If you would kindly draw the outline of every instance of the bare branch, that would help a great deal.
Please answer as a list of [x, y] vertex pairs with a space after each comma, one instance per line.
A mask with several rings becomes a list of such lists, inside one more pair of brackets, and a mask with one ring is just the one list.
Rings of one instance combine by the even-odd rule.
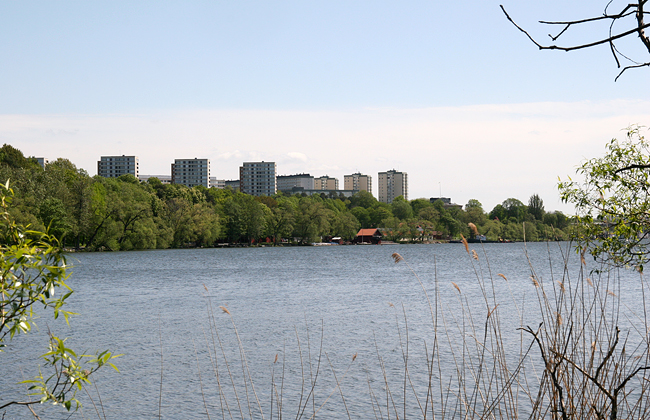
[[[553, 42], [557, 41], [570, 27], [595, 22], [607, 20], [611, 21], [608, 36], [591, 42], [570, 46], [544, 45], [534, 39], [532, 35], [526, 30], [517, 24], [508, 14], [503, 5], [500, 6], [507, 19], [532, 42], [541, 50], [558, 50], [566, 52], [589, 48], [604, 44], [609, 44], [610, 50], [615, 60], [617, 68], [621, 68], [620, 56], [635, 64], [627, 66], [620, 71], [615, 80], [617, 80], [626, 70], [636, 68], [650, 66], [650, 61], [636, 61], [622, 53], [617, 49], [614, 42], [623, 38], [637, 34], [648, 53], [650, 53], [650, 39], [645, 33], [645, 29], [650, 27], [650, 24], [645, 22], [645, 15], [650, 13], [644, 10], [644, 8], [648, 0], [639, 0], [628, 4], [619, 13], [613, 14], [609, 14], [607, 10], [613, 1], [609, 1], [606, 6], [603, 15], [582, 19], [566, 21], [548, 21], [540, 20], [539, 23], [547, 25], [562, 25], [563, 27], [556, 35], [548, 34]], [[629, 29], [623, 31], [618, 33], [613, 33], [613, 29], [614, 23], [632, 16], [636, 17], [636, 25], [630, 25], [632, 21], [626, 20]]]
[[606, 14], [602, 16], [571, 21], [544, 21], [540, 20], [539, 23], [551, 25], [569, 25], [579, 24], [597, 21], [604, 20], [614, 20], [619, 19], [623, 17], [629, 16], [635, 13], [635, 11], [627, 12], [630, 7], [637, 7], [633, 4], [629, 4], [623, 11], [618, 14], [614, 15], [608, 15]]
[[518, 29], [523, 33], [536, 45], [541, 49], [543, 49], [543, 46], [536, 41], [535, 40], [530, 34], [514, 22], [514, 21], [509, 15], [506, 11], [503, 5], [499, 5], [508, 20]]
[[637, 68], [650, 66], [650, 62], [648, 62], [641, 64], [637, 65], [633, 65], [625, 67], [617, 76], [615, 79], [615, 82], [626, 70], [630, 69]]

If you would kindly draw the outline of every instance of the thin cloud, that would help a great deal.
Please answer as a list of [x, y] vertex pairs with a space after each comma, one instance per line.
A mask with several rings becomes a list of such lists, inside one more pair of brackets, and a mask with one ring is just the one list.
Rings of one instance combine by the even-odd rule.
[[295, 152], [291, 152], [287, 153], [287, 155], [290, 159], [291, 160], [296, 161], [307, 162], [308, 160], [307, 155], [303, 154], [305, 153]]
[[224, 160], [239, 159], [243, 157], [242, 153], [238, 150], [233, 150], [235, 151], [223, 152], [225, 153], [220, 153], [217, 157], [218, 160]]

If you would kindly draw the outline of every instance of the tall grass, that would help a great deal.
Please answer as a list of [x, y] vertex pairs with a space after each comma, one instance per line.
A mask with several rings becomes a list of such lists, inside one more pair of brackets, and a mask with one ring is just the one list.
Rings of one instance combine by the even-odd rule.
[[[401, 254], [392, 254], [394, 262], [405, 266], [427, 304], [431, 324], [413, 338], [405, 304], [388, 306], [394, 311], [398, 357], [387, 357], [377, 349], [375, 360], [364, 360], [364, 369], [354, 369], [354, 375], [366, 374], [364, 390], [347, 386], [357, 355], [351, 348], [347, 360], [333, 360], [324, 348], [325, 328], [322, 324], [315, 344], [308, 327], [302, 337], [296, 328], [295, 337], [299, 369], [287, 369], [286, 348], [269, 361], [270, 383], [258, 383], [237, 328], [235, 313], [226, 307], [214, 308], [211, 299], [205, 295], [209, 322], [201, 345], [206, 348], [216, 386], [207, 397], [204, 379], [200, 379], [206, 418], [251, 419], [373, 418], [378, 419], [513, 419], [526, 418], [573, 419], [641, 419], [650, 417], [649, 382], [650, 359], [645, 292], [647, 285], [642, 274], [638, 275], [640, 295], [622, 298], [621, 281], [615, 270], [588, 271], [583, 257], [579, 270], [569, 270], [570, 247], [561, 250], [564, 264], [560, 267], [549, 266], [550, 277], [542, 278], [529, 260], [529, 290], [535, 303], [531, 305], [511, 288], [508, 278], [491, 265], [483, 248], [472, 249], [464, 242], [468, 260], [458, 263], [471, 265], [478, 294], [465, 293], [457, 283], [438, 278], [422, 280]], [[221, 317], [228, 317], [228, 333], [234, 335], [237, 348], [234, 354], [222, 337], [224, 327]], [[636, 313], [625, 305], [628, 298], [642, 300]], [[356, 400], [363, 391], [366, 405], [349, 404], [351, 395]], [[446, 299], [442, 288], [453, 288], [453, 299]], [[288, 380], [293, 386], [298, 392], [288, 392]], [[199, 378], [207, 376], [199, 367]]]

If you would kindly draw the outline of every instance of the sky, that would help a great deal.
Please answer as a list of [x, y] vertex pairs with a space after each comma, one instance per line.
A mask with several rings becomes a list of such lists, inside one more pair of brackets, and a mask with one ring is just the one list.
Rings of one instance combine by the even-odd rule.
[[[511, 196], [526, 203], [532, 194], [539, 194], [547, 209], [572, 213], [572, 208], [559, 200], [557, 181], [575, 175], [575, 168], [586, 159], [602, 156], [609, 139], [624, 136], [625, 128], [633, 124], [650, 125], [649, 69], [630, 70], [615, 82], [619, 70], [607, 45], [573, 52], [541, 51], [508, 21], [498, 5], [502, 4], [513, 19], [544, 44], [560, 29], [539, 24], [537, 20], [568, 20], [602, 15], [606, 1], [469, 0], [465, 2], [421, 1], [203, 1], [19, 2], [0, 0], [0, 142], [15, 146], [29, 156], [68, 159], [93, 176], [102, 155], [138, 155], [141, 174], [168, 175], [174, 158], [210, 158], [212, 177], [235, 180], [242, 161], [277, 161], [278, 174], [306, 173], [338, 177], [343, 187], [343, 175], [359, 172], [372, 176], [376, 196], [378, 172], [396, 169], [409, 174], [409, 199], [444, 196], [461, 205], [477, 198], [487, 211]], [[569, 29], [557, 43], [565, 46], [606, 37], [608, 26], [594, 24]], [[631, 58], [647, 61], [638, 38], [621, 41], [618, 49]], [[624, 7], [615, 1], [610, 10]], [[613, 28], [626, 28], [626, 21]]]

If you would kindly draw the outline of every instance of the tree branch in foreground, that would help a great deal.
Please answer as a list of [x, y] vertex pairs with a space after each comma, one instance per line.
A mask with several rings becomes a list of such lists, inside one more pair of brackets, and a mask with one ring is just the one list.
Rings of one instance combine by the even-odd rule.
[[[637, 34], [643, 45], [650, 55], [650, 39], [645, 33], [645, 29], [650, 27], [650, 23], [645, 22], [644, 18], [647, 13], [644, 10], [645, 3], [649, 0], [638, 0], [637, 2], [628, 4], [617, 14], [608, 14], [607, 9], [611, 1], [608, 3], [602, 16], [593, 17], [570, 21], [539, 21], [539, 23], [549, 25], [564, 25], [564, 28], [555, 36], [548, 34], [553, 42], [557, 41], [570, 27], [580, 25], [606, 20], [611, 21], [609, 36], [589, 42], [581, 44], [569, 46], [562, 46], [554, 44], [549, 45], [545, 45], [537, 41], [530, 33], [515, 22], [507, 12], [503, 5], [499, 5], [507, 19], [534, 44], [541, 50], [558, 50], [566, 52], [589, 48], [604, 44], [609, 44], [618, 68], [621, 68], [619, 56], [633, 63], [624, 67], [619, 73], [615, 79], [615, 81], [627, 70], [635, 68], [646, 67], [650, 66], [650, 61], [648, 60], [638, 62], [626, 56], [617, 49], [615, 42], [632, 35]], [[614, 24], [627, 17], [635, 16], [636, 24], [623, 31], [612, 34]]]

